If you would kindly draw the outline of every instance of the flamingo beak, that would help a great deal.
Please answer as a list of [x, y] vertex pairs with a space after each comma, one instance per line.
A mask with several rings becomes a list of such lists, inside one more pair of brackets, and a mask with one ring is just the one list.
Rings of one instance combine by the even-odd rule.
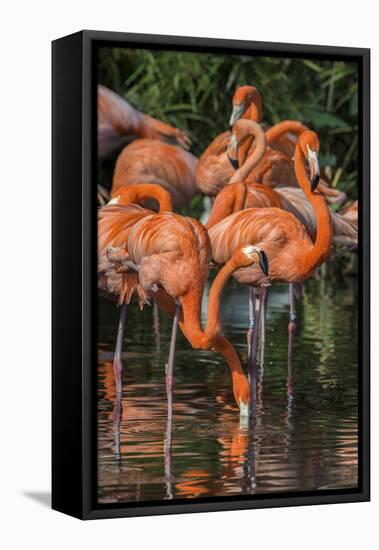
[[320, 171], [317, 152], [312, 150], [308, 147], [308, 163], [310, 168], [311, 188], [311, 189], [313, 193], [316, 189], [320, 179]]
[[236, 121], [240, 119], [244, 113], [245, 111], [245, 106], [242, 102], [242, 104], [233, 105], [233, 107], [231, 115], [229, 121], [229, 127], [232, 128]]
[[268, 259], [264, 251], [262, 250], [261, 249], [258, 253], [259, 260], [259, 264], [262, 271], [266, 276], [268, 276], [269, 270], [269, 266]]
[[235, 170], [239, 170], [238, 153], [238, 143], [237, 136], [233, 133], [232, 133], [227, 151], [227, 156], [229, 161]]
[[241, 400], [239, 404], [240, 414], [240, 418], [248, 418], [249, 416], [249, 403], [247, 403], [242, 401]]
[[269, 264], [267, 256], [263, 250], [253, 245], [249, 245], [244, 248], [240, 250], [249, 257], [252, 262], [259, 263], [261, 269], [264, 274], [268, 277], [269, 271]]

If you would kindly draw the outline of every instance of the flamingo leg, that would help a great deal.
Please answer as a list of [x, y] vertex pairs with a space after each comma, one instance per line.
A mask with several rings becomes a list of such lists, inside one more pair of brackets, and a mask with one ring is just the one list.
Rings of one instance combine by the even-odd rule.
[[120, 310], [120, 316], [117, 334], [115, 353], [113, 363], [113, 367], [115, 376], [116, 388], [116, 393], [121, 395], [122, 391], [122, 362], [121, 358], [123, 337], [125, 324], [126, 304], [122, 303]]
[[171, 338], [170, 345], [168, 362], [166, 368], [166, 388], [167, 392], [168, 414], [168, 418], [172, 420], [172, 401], [173, 379], [173, 374], [174, 360], [175, 348], [177, 333], [178, 324], [180, 315], [180, 311], [181, 307], [179, 303], [176, 303], [175, 312], [172, 328]]
[[268, 289], [264, 286], [262, 289], [262, 294], [261, 298], [262, 302], [262, 311], [260, 317], [260, 364], [262, 368], [264, 361], [265, 344], [266, 336], [266, 310], [268, 294]]
[[257, 338], [262, 310], [262, 302], [263, 295], [255, 292], [254, 287], [249, 287], [249, 311], [250, 325], [248, 333], [248, 367], [249, 379], [251, 387], [252, 402], [255, 404], [257, 395], [257, 373], [256, 362], [257, 342]]
[[295, 286], [292, 282], [289, 285], [289, 297], [290, 311], [289, 316], [288, 333], [293, 335], [295, 333], [296, 329], [296, 305]]
[[166, 483], [166, 491], [168, 500], [173, 498], [172, 487], [172, 476], [171, 472], [172, 454], [172, 416], [168, 416], [167, 420], [166, 433], [166, 438], [164, 442], [164, 467]]
[[288, 370], [287, 391], [289, 400], [291, 400], [293, 395], [292, 380], [292, 367], [293, 347], [294, 337], [296, 329], [296, 311], [295, 307], [296, 303], [295, 288], [294, 284], [290, 284], [289, 287], [290, 307], [290, 311], [288, 329], [288, 352], [287, 356]]
[[179, 303], [176, 303], [175, 312], [172, 328], [168, 362], [166, 366], [166, 386], [168, 410], [166, 432], [166, 437], [164, 443], [164, 466], [166, 482], [167, 498], [171, 499], [173, 498], [172, 487], [171, 466], [172, 458], [172, 424], [173, 402], [172, 392], [173, 388], [173, 372], [175, 348], [180, 311], [181, 307]]
[[115, 451], [116, 457], [119, 461], [121, 458], [120, 435], [120, 429], [122, 414], [122, 397], [121, 393], [116, 394], [116, 399], [114, 407], [113, 420], [113, 428], [115, 439]]
[[295, 334], [291, 333], [289, 334], [288, 347], [287, 368], [288, 368], [287, 381], [287, 390], [288, 402], [290, 403], [293, 398], [293, 393], [292, 372], [292, 368], [293, 346], [293, 341], [294, 335]]
[[248, 366], [249, 376], [253, 375], [252, 374], [253, 356], [253, 351], [255, 327], [255, 291], [254, 287], [249, 287], [249, 327], [247, 335], [248, 353]]

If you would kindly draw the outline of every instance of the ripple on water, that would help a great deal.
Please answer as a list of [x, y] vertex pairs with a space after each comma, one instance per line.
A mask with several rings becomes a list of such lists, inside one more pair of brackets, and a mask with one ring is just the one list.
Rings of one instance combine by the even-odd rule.
[[[160, 313], [160, 334], [154, 334], [152, 307], [141, 312], [133, 305], [128, 308], [125, 343], [122, 406], [119, 423], [114, 424], [115, 396], [112, 362], [118, 313], [113, 305], [100, 299], [98, 373], [98, 500], [104, 503], [260, 493], [353, 487], [357, 485], [358, 466], [356, 318], [354, 288], [339, 288], [331, 295], [322, 297], [315, 281], [307, 288], [306, 297], [298, 307], [298, 321], [290, 379], [287, 366], [287, 290], [285, 286], [274, 287], [269, 296], [264, 364], [259, 368], [256, 413], [247, 426], [240, 425], [238, 411], [233, 400], [228, 369], [216, 353], [193, 351], [183, 336], [179, 333], [175, 358], [174, 412], [170, 445], [165, 383], [165, 365], [167, 360], [171, 327], [170, 320]], [[223, 313], [225, 331], [236, 347], [246, 367], [246, 331], [248, 309], [246, 289], [229, 285], [224, 294]]]

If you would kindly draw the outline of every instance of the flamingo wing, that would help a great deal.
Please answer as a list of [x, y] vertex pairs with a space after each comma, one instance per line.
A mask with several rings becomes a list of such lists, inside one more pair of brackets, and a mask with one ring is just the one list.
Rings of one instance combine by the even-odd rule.
[[136, 184], [141, 182], [158, 184], [167, 190], [172, 196], [174, 207], [181, 207], [194, 197], [197, 192], [195, 176], [197, 158], [189, 152], [172, 145], [149, 139], [139, 139], [124, 148], [117, 160], [113, 178], [112, 195], [120, 186]]
[[226, 131], [215, 138], [202, 154], [199, 159], [196, 171], [196, 180], [197, 186], [201, 191], [207, 195], [215, 196], [226, 185], [233, 174], [234, 170], [227, 157], [227, 150], [230, 138], [230, 132]]
[[233, 214], [229, 216], [211, 228], [209, 232], [212, 248], [212, 256], [216, 263], [223, 264], [228, 261], [236, 248], [244, 243], [250, 243], [264, 249], [269, 261], [269, 277], [266, 277], [256, 265], [239, 269], [232, 275], [240, 282], [246, 284], [258, 285], [268, 283], [272, 280], [281, 280], [297, 282], [298, 266], [303, 253], [313, 245], [307, 230], [293, 214], [278, 208], [249, 208]]
[[152, 215], [152, 212], [135, 205], [120, 206], [115, 204], [100, 208], [98, 216], [98, 286], [100, 290], [114, 296], [118, 296], [119, 303], [129, 303], [134, 293], [138, 294], [139, 302], [141, 307], [147, 300], [146, 294], [139, 284], [137, 273], [131, 269], [126, 267], [124, 262], [130, 258], [127, 245], [130, 232], [134, 225], [143, 219]]

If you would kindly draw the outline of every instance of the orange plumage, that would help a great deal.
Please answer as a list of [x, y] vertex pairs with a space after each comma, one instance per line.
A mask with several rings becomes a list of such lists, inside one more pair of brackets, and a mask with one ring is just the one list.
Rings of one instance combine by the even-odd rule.
[[[311, 204], [301, 188], [287, 187], [279, 187], [275, 190], [260, 184], [241, 182], [227, 185], [216, 197], [206, 227], [210, 228], [231, 214], [247, 208], [261, 208], [276, 207], [291, 213], [305, 226], [312, 240], [316, 239], [317, 232], [315, 215]], [[356, 246], [358, 237], [356, 227], [349, 221], [348, 217], [339, 214], [329, 209], [333, 228], [334, 242]]]
[[[206, 149], [200, 157], [196, 171], [196, 180], [198, 188], [205, 194], [215, 196], [222, 189], [232, 176], [234, 171], [227, 157], [227, 152], [230, 136], [230, 131], [226, 131], [217, 136]], [[240, 119], [253, 120], [259, 122], [261, 115], [261, 99], [258, 90], [252, 86], [241, 86], [236, 90], [232, 100], [233, 110], [230, 122], [233, 125], [236, 120]]]
[[255, 286], [277, 280], [293, 283], [302, 282], [312, 274], [314, 270], [326, 260], [330, 253], [333, 235], [329, 209], [321, 195], [311, 191], [311, 186], [305, 165], [308, 146], [313, 155], [318, 151], [318, 137], [312, 132], [308, 131], [303, 133], [299, 139], [295, 154], [295, 168], [298, 181], [313, 208], [316, 220], [317, 236], [314, 244], [305, 227], [292, 213], [276, 208], [252, 208], [232, 214], [212, 227], [209, 231], [212, 247], [212, 256], [216, 262], [222, 264], [228, 260], [232, 251], [241, 242], [250, 242], [263, 247], [268, 257], [270, 266], [269, 277], [264, 277], [260, 271], [254, 266], [238, 270], [232, 275], [240, 282]]
[[127, 101], [117, 94], [104, 86], [98, 85], [98, 154], [99, 158], [103, 158], [113, 151], [119, 149], [132, 138], [147, 138], [156, 139], [178, 144], [187, 149], [190, 144], [190, 139], [184, 131], [180, 130], [138, 111], [130, 105]]
[[[251, 183], [261, 183], [278, 190], [282, 187], [298, 187], [293, 160], [281, 151], [280, 137], [288, 136], [291, 129], [295, 137], [287, 142], [293, 145], [293, 139], [297, 140], [306, 127], [295, 121], [284, 121], [264, 132], [260, 125], [254, 122], [241, 119], [235, 123], [229, 145], [233, 138], [238, 149], [238, 163], [240, 167], [231, 177], [228, 183], [243, 181]], [[346, 194], [338, 189], [331, 188], [327, 182], [320, 179], [318, 189], [330, 204], [342, 204], [346, 199]]]
[[[252, 183], [261, 183], [274, 188], [281, 186], [297, 187], [297, 183], [292, 160], [298, 138], [308, 128], [297, 120], [284, 120], [265, 131], [266, 147], [258, 161], [244, 172], [243, 178], [238, 171], [236, 171], [228, 160], [227, 151], [231, 135], [229, 131], [223, 133], [217, 136], [200, 157], [196, 172], [196, 179], [198, 188], [207, 195], [215, 196], [229, 183], [243, 180]], [[244, 86], [237, 89], [233, 99], [233, 112], [230, 122], [233, 123], [235, 132], [243, 128], [241, 121], [247, 121], [260, 122], [262, 107], [261, 98], [255, 87]], [[326, 181], [320, 180], [319, 190], [326, 198], [330, 204], [342, 204], [346, 199], [346, 194], [336, 189], [330, 187]], [[256, 148], [256, 135], [243, 133], [243, 140], [241, 151], [240, 166], [244, 163], [245, 159], [253, 154]], [[251, 88], [255, 93], [248, 93]]]
[[189, 152], [172, 145], [149, 139], [139, 139], [124, 148], [117, 160], [113, 177], [112, 196], [123, 186], [143, 183], [152, 183], [160, 185], [170, 193], [175, 208], [180, 208], [193, 198], [197, 191], [195, 176], [197, 158]]

